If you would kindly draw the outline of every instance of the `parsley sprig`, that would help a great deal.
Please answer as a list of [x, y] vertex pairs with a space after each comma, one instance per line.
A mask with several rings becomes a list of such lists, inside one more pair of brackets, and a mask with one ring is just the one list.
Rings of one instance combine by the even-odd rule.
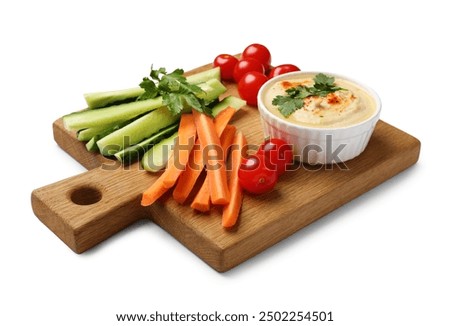
[[314, 78], [315, 84], [310, 87], [301, 85], [287, 89], [286, 92], [287, 95], [279, 95], [274, 98], [272, 102], [273, 105], [278, 106], [279, 111], [284, 117], [288, 117], [295, 111], [302, 108], [304, 105], [304, 99], [311, 96], [317, 96], [324, 97], [333, 92], [346, 89], [339, 87], [334, 84], [335, 78], [331, 76], [328, 76], [322, 73], [318, 73]]
[[152, 67], [149, 77], [144, 77], [139, 86], [146, 91], [136, 99], [139, 100], [145, 100], [154, 98], [158, 96], [162, 96], [164, 105], [166, 105], [173, 114], [180, 114], [184, 108], [185, 104], [200, 112], [202, 112], [211, 115], [211, 109], [206, 105], [204, 100], [198, 96], [204, 92], [199, 86], [188, 83], [184, 73], [184, 69], [176, 69], [168, 74], [165, 68], [154, 69]]

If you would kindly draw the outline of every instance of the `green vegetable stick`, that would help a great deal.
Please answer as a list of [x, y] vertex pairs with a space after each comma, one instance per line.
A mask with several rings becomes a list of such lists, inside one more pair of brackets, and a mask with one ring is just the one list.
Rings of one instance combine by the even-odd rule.
[[173, 115], [166, 107], [162, 107], [153, 111], [152, 111], [118, 130], [104, 137], [97, 141], [97, 145], [102, 155], [107, 156], [113, 155], [127, 147], [138, 143], [144, 139], [152, 135], [162, 129], [176, 122], [180, 119], [180, 115]]
[[163, 140], [154, 146], [149, 150], [145, 153], [141, 161], [142, 167], [147, 171], [153, 172], [157, 172], [165, 167], [168, 160], [172, 151], [175, 141], [178, 136], [178, 131], [171, 136]]
[[139, 115], [156, 109], [164, 105], [161, 97], [158, 98], [128, 103], [95, 110], [86, 110], [72, 113], [63, 117], [64, 127], [69, 130], [78, 130], [87, 128], [111, 125], [124, 121], [129, 120]]
[[152, 147], [164, 139], [170, 136], [178, 130], [178, 123], [177, 123], [170, 126], [159, 131], [148, 138], [135, 145], [126, 148], [114, 154], [117, 159], [124, 164], [130, 164], [142, 157], [143, 154]]

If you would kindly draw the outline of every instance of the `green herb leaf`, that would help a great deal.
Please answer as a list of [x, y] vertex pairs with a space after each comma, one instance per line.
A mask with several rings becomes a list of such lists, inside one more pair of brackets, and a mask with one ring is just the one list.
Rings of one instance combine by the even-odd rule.
[[146, 91], [138, 97], [138, 100], [143, 100], [155, 98], [159, 94], [158, 89], [155, 83], [147, 77], [144, 77], [142, 82], [138, 85]]
[[176, 69], [168, 74], [165, 68], [154, 69], [151, 67], [150, 77], [145, 77], [139, 86], [146, 91], [137, 99], [142, 100], [153, 98], [157, 96], [162, 96], [164, 105], [166, 105], [173, 114], [180, 114], [182, 111], [185, 105], [191, 106], [192, 108], [204, 113], [211, 114], [211, 110], [207, 107], [202, 99], [197, 96], [205, 92], [199, 86], [188, 83], [184, 73], [184, 69]]
[[162, 93], [163, 100], [163, 104], [166, 105], [173, 114], [179, 114], [182, 112], [183, 108], [183, 103], [181, 95], [176, 93], [164, 93], [163, 95]]
[[184, 94], [184, 99], [188, 105], [192, 107], [194, 109], [200, 112], [204, 112], [207, 111], [207, 107], [205, 105], [203, 100], [201, 99], [200, 99], [193, 94], [186, 94], [185, 96]]
[[316, 75], [314, 79], [315, 83], [314, 87], [318, 89], [325, 89], [334, 85], [335, 78], [331, 76], [326, 76], [325, 74], [321, 73], [320, 73]]
[[293, 112], [299, 108], [303, 107], [304, 103], [303, 104], [303, 99], [294, 97], [295, 98], [292, 98], [288, 96], [285, 96], [277, 95], [272, 102], [272, 104], [278, 106], [279, 108], [279, 112], [285, 117], [286, 117], [290, 116]]
[[313, 96], [315, 94], [315, 90], [309, 87], [300, 87], [302, 88], [297, 88], [297, 93], [296, 97], [303, 99], [308, 97], [309, 96]]
[[163, 67], [155, 70], [153, 68], [153, 66], [152, 66], [150, 74], [150, 77], [155, 80], [160, 81], [160, 77], [159, 77], [161, 74], [164, 75], [166, 74], [166, 69], [164, 68]]
[[344, 90], [343, 88], [339, 87], [334, 84], [335, 78], [331, 76], [328, 76], [322, 73], [318, 73], [314, 78], [315, 84], [311, 87], [300, 85], [299, 86], [290, 88], [286, 90], [286, 95], [278, 95], [272, 100], [272, 104], [278, 107], [279, 112], [285, 117], [289, 117], [295, 111], [302, 108], [304, 104], [304, 99], [311, 96], [315, 96], [324, 97], [331, 93], [335, 92], [339, 90]]

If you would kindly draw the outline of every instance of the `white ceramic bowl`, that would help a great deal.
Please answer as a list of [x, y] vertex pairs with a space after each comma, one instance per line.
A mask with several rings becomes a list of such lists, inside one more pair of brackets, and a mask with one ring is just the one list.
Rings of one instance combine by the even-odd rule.
[[317, 74], [321, 72], [293, 72], [277, 76], [269, 80], [260, 88], [257, 99], [262, 124], [265, 137], [280, 138], [293, 145], [295, 158], [299, 161], [310, 164], [328, 164], [344, 162], [357, 156], [363, 152], [369, 141], [380, 115], [381, 107], [381, 101], [377, 94], [370, 88], [359, 82], [345, 76], [324, 72], [327, 76], [332, 76], [346, 80], [355, 84], [364, 90], [372, 97], [375, 102], [376, 107], [374, 113], [367, 119], [359, 123], [344, 127], [330, 128], [325, 128], [304, 126], [290, 122], [272, 113], [265, 105], [263, 101], [263, 96], [268, 89], [275, 83], [281, 80], [285, 80], [299, 78], [306, 74]]

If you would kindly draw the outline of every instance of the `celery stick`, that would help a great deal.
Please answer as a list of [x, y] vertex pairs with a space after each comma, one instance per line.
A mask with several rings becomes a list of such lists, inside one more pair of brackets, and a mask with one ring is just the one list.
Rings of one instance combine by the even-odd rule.
[[233, 96], [230, 95], [214, 106], [212, 110], [212, 116], [216, 116], [219, 112], [228, 107], [231, 107], [237, 110], [241, 108], [246, 105], [246, 101], [245, 101], [240, 98]]
[[[105, 107], [116, 103], [122, 101], [131, 99], [135, 99], [144, 93], [144, 89], [140, 87], [126, 89], [113, 91], [100, 92], [88, 93], [84, 94], [85, 101], [90, 109]], [[186, 77], [188, 83], [193, 84], [198, 84], [203, 83], [211, 79], [216, 79], [220, 80], [220, 70], [219, 66], [214, 68], [210, 69]]]
[[168, 159], [173, 149], [175, 141], [178, 136], [178, 132], [175, 132], [173, 135], [161, 141], [148, 150], [144, 155], [141, 161], [142, 167], [146, 170], [152, 172], [157, 172], [165, 167]]
[[148, 138], [135, 145], [126, 148], [114, 154], [117, 159], [124, 164], [130, 164], [142, 157], [143, 154], [152, 147], [164, 139], [167, 138], [177, 131], [178, 127], [178, 122], [160, 131]]
[[191, 84], [195, 84], [197, 85], [209, 81], [207, 80], [216, 79], [220, 81], [220, 70], [219, 66], [214, 68], [210, 69], [191, 75], [186, 77], [187, 82]]
[[203, 98], [207, 103], [213, 101], [226, 91], [228, 89], [217, 79], [211, 79], [207, 81], [198, 85], [205, 93], [202, 93], [198, 94], [198, 98]]

